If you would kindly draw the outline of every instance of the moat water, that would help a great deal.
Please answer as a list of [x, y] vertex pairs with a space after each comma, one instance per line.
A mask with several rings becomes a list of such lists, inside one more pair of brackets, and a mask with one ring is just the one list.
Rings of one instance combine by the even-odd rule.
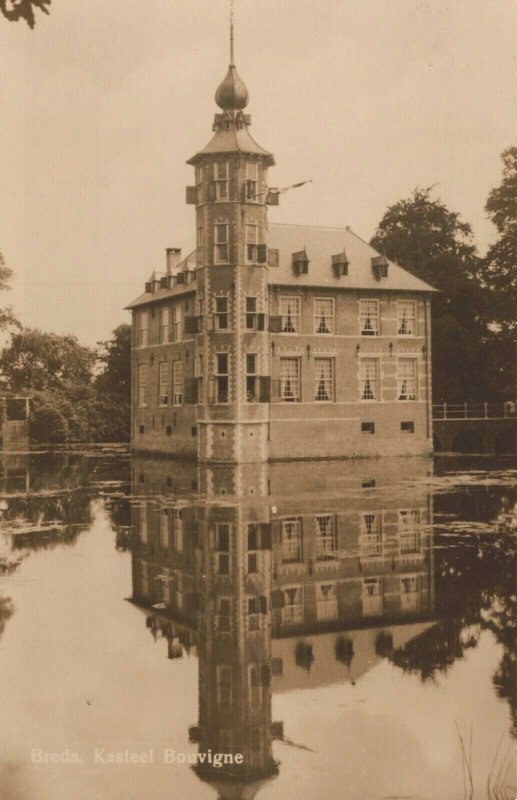
[[[129, 455], [122, 449], [85, 449], [1, 457], [0, 474], [0, 800], [140, 800], [242, 798], [259, 800], [417, 798], [421, 800], [501, 799], [517, 798], [517, 458], [384, 459], [209, 468]], [[227, 754], [227, 764], [214, 765], [215, 753]]]

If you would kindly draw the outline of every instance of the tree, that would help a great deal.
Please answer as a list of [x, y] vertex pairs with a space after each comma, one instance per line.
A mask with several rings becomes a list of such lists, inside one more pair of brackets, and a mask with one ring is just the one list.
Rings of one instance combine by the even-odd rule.
[[131, 373], [130, 368], [131, 336], [131, 326], [127, 324], [121, 324], [113, 332], [112, 339], [98, 343], [99, 347], [98, 356], [100, 362], [104, 365], [104, 370], [97, 376], [96, 385], [98, 391], [121, 402], [129, 404], [130, 400]]
[[18, 21], [22, 19], [26, 21], [30, 28], [34, 28], [35, 24], [35, 17], [34, 10], [38, 9], [46, 14], [49, 14], [48, 6], [51, 4], [51, 0], [0, 0], [0, 12], [10, 21]]
[[479, 263], [471, 227], [439, 200], [432, 200], [432, 187], [415, 189], [410, 197], [396, 203], [387, 209], [371, 241], [371, 245], [441, 292], [433, 297], [432, 337], [433, 345], [433, 388], [436, 399], [456, 402], [472, 399], [486, 399], [487, 388], [483, 381], [484, 369], [484, 352], [483, 344], [486, 332], [481, 313], [484, 302], [484, 293], [477, 276]]
[[[11, 288], [10, 283], [13, 273], [11, 269], [6, 266], [1, 250], [0, 253], [0, 291], [10, 291]], [[4, 330], [9, 325], [14, 325], [19, 327], [19, 323], [14, 316], [11, 306], [0, 308], [0, 330]]]
[[0, 365], [4, 377], [13, 391], [48, 391], [62, 393], [72, 399], [92, 392], [93, 370], [97, 355], [93, 349], [80, 345], [75, 336], [45, 333], [37, 329], [24, 328], [11, 335], [11, 341], [0, 357]]
[[488, 292], [490, 300], [485, 309], [485, 315], [490, 334], [491, 357], [489, 361], [492, 383], [500, 387], [503, 398], [515, 399], [517, 392], [517, 196], [517, 146], [513, 146], [502, 152], [503, 170], [503, 178], [500, 186], [491, 190], [485, 208], [500, 236], [489, 249], [485, 258], [480, 262], [478, 274], [481, 282]]

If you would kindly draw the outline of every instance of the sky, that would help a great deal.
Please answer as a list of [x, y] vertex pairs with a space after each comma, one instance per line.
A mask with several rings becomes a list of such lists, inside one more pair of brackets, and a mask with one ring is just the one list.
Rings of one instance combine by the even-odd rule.
[[[130, 319], [123, 307], [143, 291], [143, 284], [153, 269], [163, 270], [166, 247], [182, 247], [185, 254], [194, 246], [194, 208], [185, 204], [185, 186], [193, 183], [192, 167], [184, 163], [210, 140], [216, 87], [227, 71], [229, 0], [52, 0], [50, 17], [38, 13], [35, 30], [0, 19], [0, 249], [16, 276], [9, 298], [23, 324], [58, 333], [74, 333], [85, 345], [106, 339], [117, 325]], [[501, 151], [515, 143], [517, 127], [516, 2], [508, 0], [235, 0], [237, 68], [249, 88], [253, 138], [275, 155], [277, 165], [270, 174], [270, 185], [283, 186], [312, 178], [312, 183], [281, 196], [281, 206], [270, 210], [271, 222], [347, 226], [368, 240], [390, 204], [410, 195], [414, 187], [435, 185], [434, 195], [472, 225], [481, 254], [497, 235], [484, 210], [488, 192], [501, 181]]]

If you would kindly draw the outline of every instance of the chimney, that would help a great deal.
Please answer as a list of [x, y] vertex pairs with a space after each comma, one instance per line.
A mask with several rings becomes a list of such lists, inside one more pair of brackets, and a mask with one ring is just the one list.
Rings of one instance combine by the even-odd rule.
[[177, 274], [177, 268], [181, 260], [181, 248], [166, 248], [166, 275], [173, 275]]

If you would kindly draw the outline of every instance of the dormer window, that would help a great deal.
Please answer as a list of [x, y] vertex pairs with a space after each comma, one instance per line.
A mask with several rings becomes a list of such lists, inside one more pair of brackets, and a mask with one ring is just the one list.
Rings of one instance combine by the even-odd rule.
[[297, 275], [308, 274], [309, 270], [309, 260], [306, 253], [305, 248], [303, 251], [299, 251], [292, 253], [292, 262], [294, 271]]
[[347, 276], [348, 272], [349, 263], [347, 259], [345, 251], [344, 250], [341, 254], [332, 255], [332, 267], [336, 277]]
[[381, 256], [372, 257], [371, 261], [374, 274], [377, 279], [386, 278], [388, 277], [388, 273], [389, 263], [385, 255], [379, 255]]

